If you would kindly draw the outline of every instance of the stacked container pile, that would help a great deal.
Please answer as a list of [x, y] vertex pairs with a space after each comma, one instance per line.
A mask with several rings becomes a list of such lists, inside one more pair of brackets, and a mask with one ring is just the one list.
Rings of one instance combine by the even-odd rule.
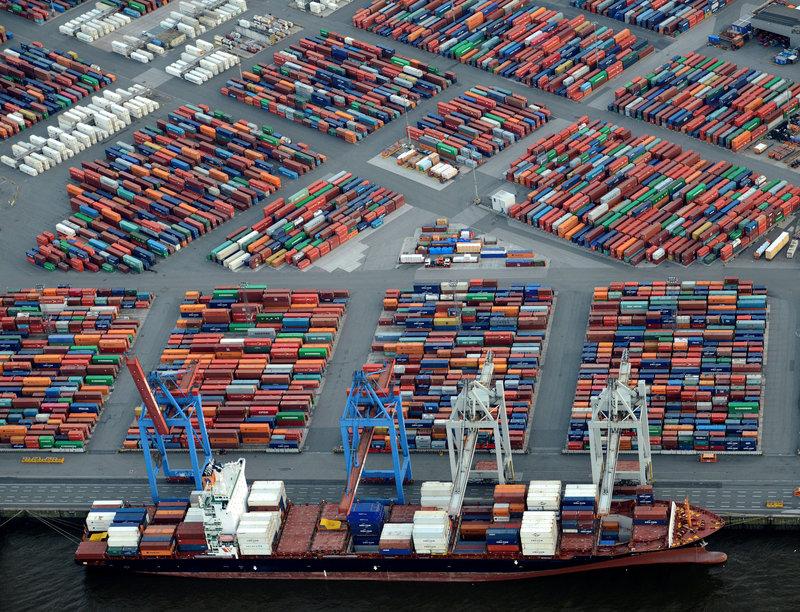
[[727, 5], [728, 0], [570, 0], [573, 6], [623, 22], [645, 28], [667, 35], [675, 35], [687, 31], [709, 16]]
[[236, 211], [247, 209], [282, 186], [278, 175], [295, 178], [322, 163], [326, 158], [301, 143], [291, 144], [267, 127], [261, 128], [241, 120], [234, 123], [220, 113], [212, 113], [207, 106], [187, 106], [179, 108], [152, 128], [144, 128], [133, 133], [134, 146], [119, 142], [106, 150], [106, 160], [82, 163], [81, 168], [70, 168], [70, 175], [74, 182], [67, 185], [73, 215], [56, 225], [56, 233], [44, 232], [37, 236], [37, 247], [27, 253], [29, 261], [46, 269], [139, 272], [152, 267], [159, 258], [168, 256], [208, 231], [233, 217]]
[[527, 0], [464, 0], [452, 2], [444, 0], [416, 0], [376, 0], [371, 5], [356, 12], [352, 22], [358, 27], [436, 53], [574, 100], [581, 99], [653, 51], [653, 46], [647, 40], [639, 40], [627, 29], [617, 32], [588, 21], [583, 14], [567, 20], [561, 12], [530, 4]]
[[137, 335], [140, 320], [132, 317], [149, 308], [154, 296], [129, 289], [48, 289], [24, 289], [0, 294], [0, 447], [36, 449], [82, 449], [89, 438], [122, 364]]
[[187, 511], [183, 521], [177, 525], [175, 533], [176, 549], [177, 553], [203, 554], [207, 548], [207, 544], [203, 520], [204, 514], [202, 509], [195, 507], [190, 507]]
[[12, 145], [11, 155], [3, 155], [0, 159], [4, 164], [31, 176], [36, 176], [54, 167], [93, 145], [130, 126], [133, 121], [158, 110], [160, 106], [156, 101], [146, 96], [147, 89], [142, 85], [135, 84], [128, 89], [104, 90], [102, 96], [93, 96], [92, 103], [71, 108], [58, 116], [58, 126], [47, 126], [47, 138], [40, 136], [31, 136], [28, 142], [20, 141]]
[[522, 554], [528, 556], [552, 556], [556, 554], [558, 543], [558, 535], [557, 512], [553, 511], [525, 511], [523, 515], [520, 530], [520, 537]]
[[240, 556], [263, 556], [272, 554], [275, 541], [281, 525], [281, 513], [276, 511], [266, 512], [246, 512], [242, 514], [236, 530], [236, 538]]
[[[180, 316], [161, 356], [161, 368], [178, 370], [191, 362], [197, 363], [196, 370], [210, 442], [213, 448], [256, 447], [282, 449], [297, 449], [306, 430], [344, 314], [348, 291], [310, 291], [270, 289], [260, 285], [239, 289], [219, 288], [208, 294], [192, 291], [187, 292], [180, 307]], [[134, 449], [139, 447], [139, 428], [134, 424], [128, 431], [123, 447]], [[176, 427], [167, 448], [186, 448], [185, 431]]]
[[632, 534], [632, 538], [637, 544], [637, 548], [644, 548], [644, 543], [653, 542], [663, 543], [666, 539], [668, 535], [670, 508], [664, 504], [651, 504], [649, 505], [637, 505], [634, 511]]
[[420, 502], [423, 507], [444, 510], [448, 509], [453, 490], [453, 482], [426, 481], [421, 484], [421, 491]]
[[202, 84], [225, 71], [240, 63], [240, 57], [202, 39], [195, 39], [192, 44], [187, 43], [179, 59], [165, 67], [165, 71], [170, 75], [178, 77], [195, 84]]
[[[728, 279], [724, 281], [685, 281], [679, 285], [656, 282], [651, 284], [619, 283], [595, 289], [578, 382], [573, 403], [567, 449], [588, 450], [588, 422], [591, 417], [591, 398], [604, 390], [608, 376], [615, 376], [623, 350], [628, 350], [631, 367], [631, 386], [644, 379], [648, 388], [648, 409], [651, 448], [662, 451], [756, 451], [758, 446], [767, 319], [766, 289], [746, 281]], [[622, 450], [635, 449], [635, 437], [623, 436]]]
[[416, 127], [408, 127], [408, 136], [417, 143], [439, 154], [443, 160], [472, 167], [479, 165], [540, 127], [550, 119], [550, 111], [546, 107], [530, 104], [527, 99], [506, 90], [484, 86], [474, 86], [459, 97], [446, 102], [437, 102], [437, 113], [426, 115], [417, 121]]
[[106, 554], [117, 557], [136, 556], [139, 552], [139, 546], [143, 531], [151, 519], [147, 509], [142, 507], [123, 507], [122, 500], [98, 500], [93, 502], [85, 521], [88, 538], [81, 542], [77, 554], [79, 559], [88, 561], [103, 559]]
[[230, 79], [221, 90], [223, 94], [290, 120], [354, 143], [398, 117], [421, 101], [436, 95], [456, 81], [454, 73], [440, 74], [438, 70], [421, 61], [396, 55], [393, 49], [367, 43], [322, 29], [320, 36], [305, 38], [274, 55], [274, 65], [257, 64], [240, 79]]
[[40, 24], [82, 3], [86, 0], [0, 0], [0, 11], [5, 11]]
[[393, 556], [402, 555], [411, 555], [413, 552], [413, 537], [414, 523], [394, 523], [388, 522], [383, 525], [379, 542], [379, 550], [381, 554]]
[[583, 117], [554, 136], [536, 142], [507, 172], [507, 179], [533, 189], [524, 203], [510, 203], [504, 210], [509, 216], [591, 249], [636, 265], [645, 259], [657, 263], [667, 258], [687, 265], [698, 259], [710, 262], [717, 258], [726, 261], [800, 206], [800, 188], [783, 180], [768, 180], [743, 166], [705, 160], [695, 152], [653, 136], [633, 136], [628, 129]]
[[67, 108], [116, 80], [113, 74], [95, 70], [88, 64], [78, 60], [77, 55], [72, 52], [51, 51], [36, 43], [27, 44], [23, 43], [17, 47], [4, 49], [0, 55], [0, 101], [2, 108], [0, 115], [0, 139], [5, 139]]
[[400, 253], [399, 264], [423, 264], [426, 257], [435, 258], [442, 256], [449, 258], [454, 263], [478, 263], [483, 260], [496, 259], [503, 259], [506, 267], [536, 267], [543, 266], [547, 263], [530, 250], [510, 249], [497, 244], [497, 239], [492, 236], [478, 236], [474, 230], [470, 229], [451, 230], [447, 218], [438, 218], [434, 225], [421, 226], [414, 253]]
[[283, 513], [287, 506], [287, 500], [284, 481], [254, 481], [251, 486], [247, 501], [249, 510], [257, 512], [267, 512], [274, 511]]
[[210, 259], [232, 270], [238, 269], [245, 265], [254, 270], [264, 264], [277, 268], [287, 263], [303, 269], [364, 230], [381, 227], [386, 216], [405, 203], [404, 195], [369, 182], [346, 171], [341, 171], [328, 179], [318, 181], [286, 198], [280, 198], [263, 208], [263, 218], [252, 226], [240, 228], [228, 234], [225, 241], [208, 254]]
[[386, 518], [384, 504], [377, 502], [354, 502], [347, 516], [347, 522], [351, 532], [355, 552], [377, 552], [381, 535]]
[[682, 56], [676, 56], [644, 77], [636, 77], [615, 92], [615, 100], [609, 104], [609, 109], [625, 115], [669, 128], [726, 148], [737, 151], [760, 138], [800, 109], [800, 84], [759, 69], [738, 66], [730, 62], [693, 53]]
[[414, 549], [419, 554], [444, 554], [449, 551], [452, 528], [451, 521], [446, 511], [440, 510], [420, 510], [415, 512], [413, 517], [412, 536]]
[[561, 550], [571, 552], [592, 550], [595, 540], [595, 515], [597, 491], [596, 485], [590, 484], [565, 484], [561, 505]]
[[[385, 312], [380, 318], [372, 348], [383, 358], [395, 359], [395, 381], [402, 396], [409, 447], [440, 450], [446, 448], [445, 422], [449, 415], [460, 384], [464, 379], [477, 377], [487, 352], [492, 351], [495, 370], [494, 380], [504, 381], [512, 449], [524, 449], [533, 406], [533, 400], [553, 298], [553, 290], [536, 285], [520, 285], [500, 289], [496, 280], [477, 279], [467, 282], [420, 283], [407, 290], [390, 289], [386, 291], [383, 304]], [[491, 432], [480, 431], [477, 448], [484, 450], [495, 448]], [[374, 435], [372, 450], [389, 449], [388, 438]]]
[[86, 43], [90, 43], [118, 29], [130, 24], [132, 20], [168, 4], [171, 0], [99, 0], [93, 8], [59, 26], [59, 32], [66, 35], [71, 36]]

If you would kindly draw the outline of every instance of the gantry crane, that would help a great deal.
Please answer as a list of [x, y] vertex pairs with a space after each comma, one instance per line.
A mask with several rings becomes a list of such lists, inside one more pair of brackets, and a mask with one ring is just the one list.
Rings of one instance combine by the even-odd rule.
[[492, 385], [494, 371], [493, 356], [489, 350], [478, 377], [466, 383], [457, 397], [450, 416], [446, 424], [447, 439], [453, 489], [448, 511], [449, 515], [454, 517], [459, 515], [464, 499], [472, 468], [479, 430], [492, 429], [496, 463], [496, 470], [486, 470], [495, 474], [499, 485], [515, 479], [511, 448], [503, 382], [498, 380]]
[[[652, 465], [648, 421], [646, 387], [642, 379], [634, 389], [629, 386], [631, 368], [626, 348], [622, 354], [618, 376], [609, 378], [605, 389], [591, 401], [592, 415], [589, 425], [590, 450], [593, 482], [599, 488], [598, 517], [609, 515], [615, 484], [618, 479], [638, 485], [650, 484], [652, 480]], [[623, 432], [636, 433], [638, 461], [619, 462], [620, 443]], [[605, 451], [602, 443], [605, 436], [606, 440]]]
[[[401, 397], [395, 391], [393, 383], [394, 361], [389, 361], [354, 372], [352, 384], [349, 390], [344, 412], [340, 420], [340, 425], [347, 475], [346, 487], [339, 506], [339, 513], [347, 515], [356, 496], [357, 490], [362, 478], [394, 480], [396, 491], [395, 503], [404, 503], [403, 484], [412, 480], [410, 456], [403, 416]], [[365, 465], [376, 426], [386, 428], [389, 438], [392, 461], [392, 470], [365, 470]]]
[[[201, 398], [194, 385], [195, 373], [194, 363], [185, 370], [154, 370], [147, 378], [138, 359], [133, 358], [128, 361], [127, 366], [144, 404], [138, 419], [140, 442], [144, 457], [153, 502], [157, 504], [160, 498], [158, 490], [157, 477], [160, 469], [168, 479], [189, 479], [197, 490], [203, 490], [203, 473], [214, 463], [203, 414]], [[165, 440], [171, 436], [170, 427], [181, 427], [185, 431], [191, 465], [190, 469], [174, 469], [170, 467]], [[155, 464], [151, 452], [157, 452]], [[198, 446], [203, 456], [198, 458]], [[197, 426], [193, 425], [192, 418], [196, 418]]]

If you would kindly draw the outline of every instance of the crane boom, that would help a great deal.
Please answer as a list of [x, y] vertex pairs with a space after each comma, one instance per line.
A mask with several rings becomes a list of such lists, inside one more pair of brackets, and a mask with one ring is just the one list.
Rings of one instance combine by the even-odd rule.
[[158, 406], [151, 388], [148, 382], [138, 358], [134, 357], [127, 361], [127, 366], [136, 387], [142, 399], [146, 411], [149, 417], [152, 421], [157, 434], [162, 435], [169, 435], [169, 430], [165, 418]]

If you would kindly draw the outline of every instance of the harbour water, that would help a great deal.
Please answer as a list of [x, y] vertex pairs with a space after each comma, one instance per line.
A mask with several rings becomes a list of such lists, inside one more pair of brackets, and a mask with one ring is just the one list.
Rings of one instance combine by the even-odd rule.
[[567, 576], [521, 582], [474, 584], [421, 584], [281, 582], [255, 580], [239, 581], [214, 581], [88, 572], [73, 563], [74, 542], [35, 521], [17, 519], [0, 528], [0, 588], [3, 610], [39, 610], [45, 608], [67, 610], [143, 610], [189, 608], [196, 610], [379, 610], [384, 609], [453, 610], [643, 610], [779, 610], [795, 608], [800, 587], [800, 534], [795, 531], [727, 531], [713, 537], [709, 548], [726, 552], [730, 558], [725, 566], [712, 568], [644, 568]]

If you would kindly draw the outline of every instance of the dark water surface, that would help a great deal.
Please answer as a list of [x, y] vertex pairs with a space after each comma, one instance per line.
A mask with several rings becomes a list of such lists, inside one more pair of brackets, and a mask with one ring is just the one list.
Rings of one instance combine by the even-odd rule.
[[72, 563], [75, 544], [37, 522], [16, 520], [0, 528], [0, 609], [8, 611], [41, 609], [56, 610], [148, 610], [157, 609], [226, 610], [249, 609], [290, 611], [301, 610], [367, 610], [377, 612], [401, 609], [432, 610], [589, 610], [800, 610], [800, 532], [730, 531], [719, 534], [711, 542], [711, 549], [724, 551], [730, 556], [726, 566], [713, 568], [643, 568], [573, 575], [520, 582], [485, 584], [435, 584], [337, 583], [249, 580], [211, 581], [88, 572]]

